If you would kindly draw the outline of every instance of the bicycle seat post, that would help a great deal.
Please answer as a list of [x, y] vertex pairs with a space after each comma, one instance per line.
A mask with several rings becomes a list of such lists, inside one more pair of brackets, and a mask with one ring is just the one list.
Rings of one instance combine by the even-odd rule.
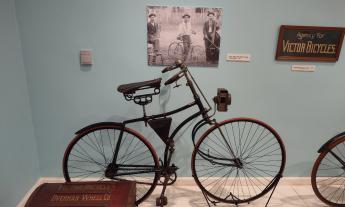
[[145, 105], [142, 105], [143, 111], [143, 116], [145, 124], [145, 127], [147, 127], [147, 119], [146, 112]]

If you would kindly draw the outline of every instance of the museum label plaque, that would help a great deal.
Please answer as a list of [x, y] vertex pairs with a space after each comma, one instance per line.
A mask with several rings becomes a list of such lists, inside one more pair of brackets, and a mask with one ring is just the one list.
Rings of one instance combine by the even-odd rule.
[[302, 26], [298, 26], [282, 25], [280, 28], [276, 54], [276, 60], [289, 60], [312, 61], [323, 61], [334, 62], [338, 60], [343, 41], [345, 28], [333, 27], [322, 27]]
[[95, 207], [135, 207], [136, 189], [134, 182], [126, 182], [122, 181], [120, 182], [110, 181], [108, 182], [89, 182], [55, 183], [46, 183], [39, 186], [32, 194], [24, 207]]

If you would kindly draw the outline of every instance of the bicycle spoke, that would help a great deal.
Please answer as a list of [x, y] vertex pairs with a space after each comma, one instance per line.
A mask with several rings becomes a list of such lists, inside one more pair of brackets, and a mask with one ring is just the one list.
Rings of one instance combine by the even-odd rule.
[[[272, 183], [281, 172], [283, 162], [285, 159], [285, 155], [278, 137], [267, 126], [245, 119], [241, 119], [225, 123], [221, 123], [219, 127], [223, 131], [224, 138], [216, 127], [200, 140], [193, 153], [194, 159], [192, 167], [193, 172], [196, 172], [195, 178], [199, 186], [209, 194], [221, 201], [233, 203], [241, 203], [248, 202], [263, 195], [273, 188]], [[234, 150], [235, 158], [224, 156], [229, 154], [230, 148]]]
[[[249, 154], [250, 156], [253, 149], [259, 141], [263, 139], [261, 136], [262, 136], [265, 130], [265, 128], [262, 128], [262, 131], [260, 132], [258, 137], [254, 139], [254, 138], [259, 127], [259, 124], [258, 127], [255, 132], [252, 136], [245, 149], [244, 152], [248, 152], [248, 156]], [[248, 148], [251, 144], [253, 140], [257, 140], [255, 141], [254, 142], [254, 143], [251, 148], [248, 149]]]
[[[142, 202], [153, 190], [158, 182], [159, 176], [158, 159], [152, 152], [151, 147], [144, 143], [139, 135], [130, 132], [118, 126], [112, 127], [105, 126], [101, 126], [84, 134], [77, 135], [77, 141], [70, 147], [70, 151], [64, 156], [64, 175], [67, 180], [74, 181], [91, 179], [92, 180], [106, 181], [110, 180], [123, 181], [132, 181], [136, 182], [137, 189], [136, 204]], [[115, 155], [117, 155], [116, 163], [112, 163]], [[120, 140], [120, 135], [122, 136]]]
[[[212, 132], [212, 133], [216, 138], [216, 140], [211, 139], [212, 142], [216, 144], [216, 145], [221, 147], [225, 152], [230, 152], [230, 151], [226, 145], [226, 142], [225, 145], [223, 144], [225, 146], [220, 145], [220, 143], [224, 142], [224, 139], [221, 137], [220, 139], [219, 137], [215, 135], [216, 134]], [[220, 136], [222, 136], [221, 134]], [[230, 155], [231, 157], [231, 154]]]
[[[245, 147], [247, 143], [248, 138], [252, 128], [253, 124], [252, 122], [250, 128], [248, 132], [245, 140], [243, 146], [244, 150], [243, 148], [243, 152], [246, 152], [248, 146], [246, 147]], [[259, 128], [259, 126], [258, 124], [254, 132], [254, 133], [251, 138], [251, 140], [252, 140], [256, 133], [258, 128]], [[243, 155], [243, 153], [241, 153], [240, 156], [241, 158]]]
[[[217, 155], [221, 158], [227, 158], [223, 155], [225, 154], [220, 152], [216, 149], [214, 149], [216, 148], [210, 145], [211, 143], [210, 144], [206, 143], [203, 144], [205, 145], [211, 149], [212, 149], [212, 153], [216, 154]], [[209, 141], [213, 141], [211, 142], [215, 144], [218, 146], [220, 146], [216, 141], [211, 138], [210, 139]], [[225, 150], [224, 147], [223, 149]], [[202, 149], [201, 151], [203, 151]]]
[[[91, 159], [87, 159], [83, 157], [81, 157], [72, 153], [69, 154], [77, 158], [79, 158], [84, 161], [79, 161], [82, 162], [88, 163], [86, 162], [90, 163], [93, 163], [99, 166], [105, 167], [100, 163], [95, 161], [96, 160]], [[75, 160], [69, 160], [72, 161], [77, 161]]]
[[[254, 187], [255, 186], [258, 188], [255, 184], [253, 180], [252, 182], [252, 178], [251, 180], [246, 171], [246, 170], [243, 170], [243, 173], [245, 176], [246, 181], [248, 178], [248, 180], [251, 185], [251, 186], [254, 191], [255, 195], [258, 194]], [[248, 186], [248, 188], [249, 193], [250, 191]], [[260, 188], [259, 190], [261, 190]]]
[[95, 139], [94, 139], [98, 147], [100, 153], [105, 161], [106, 163], [106, 158], [103, 151], [103, 154], [102, 151], [102, 147], [100, 143], [99, 143], [96, 135], [94, 132], [92, 133]]
[[[93, 139], [88, 136], [90, 135], [87, 135], [88, 139], [89, 141], [90, 139], [90, 141], [95, 148], [92, 147], [95, 151], [96, 152], [100, 155], [102, 156], [102, 158], [106, 160], [104, 153], [102, 153], [100, 148], [98, 144], [96, 144], [92, 141]], [[82, 139], [83, 142], [88, 143], [85, 141], [87, 141], [86, 139]], [[98, 143], [97, 140], [98, 139], [94, 136], [96, 142]], [[90, 147], [92, 146], [90, 145], [89, 145]]]
[[99, 163], [100, 165], [100, 163], [95, 161], [92, 157], [87, 151], [88, 150], [86, 150], [77, 143], [77, 145], [83, 152], [80, 151], [76, 149], [74, 150], [77, 152], [81, 155], [84, 155], [85, 156], [95, 163]]

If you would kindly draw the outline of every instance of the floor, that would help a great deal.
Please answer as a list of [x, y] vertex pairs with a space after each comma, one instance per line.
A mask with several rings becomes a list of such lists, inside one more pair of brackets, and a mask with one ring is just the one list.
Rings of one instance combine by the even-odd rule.
[[[309, 180], [304, 180], [301, 182], [296, 182], [284, 181], [279, 184], [268, 206], [271, 207], [324, 207], [327, 206], [321, 203], [315, 195], [309, 183], [307, 181]], [[167, 207], [207, 207], [207, 204], [202, 194], [197, 186], [189, 184], [183, 185], [183, 182], [179, 182], [173, 186], [169, 186], [166, 194], [168, 198], [168, 203]], [[142, 207], [155, 207], [155, 198], [159, 196], [161, 188], [162, 187], [158, 186], [149, 198], [139, 206]], [[268, 199], [269, 195], [265, 196], [249, 204], [242, 204], [238, 206], [259, 207], [264, 207]], [[235, 206], [230, 204], [223, 204], [219, 203], [215, 206], [220, 207], [226, 206], [230, 207]]]
[[[322, 203], [321, 203], [315, 195], [310, 184], [310, 178], [306, 177], [303, 178], [299, 177], [297, 178], [283, 178], [279, 183], [268, 206], [269, 207], [327, 207]], [[179, 177], [174, 185], [168, 186], [166, 194], [168, 198], [168, 205], [165, 207], [208, 207], [203, 195], [192, 178]], [[35, 188], [42, 183], [64, 182], [64, 178], [40, 178], [37, 182], [17, 206], [18, 207], [23, 207], [27, 199]], [[157, 186], [155, 190], [147, 200], [142, 203], [139, 207], [155, 207], [155, 200], [159, 195], [161, 190], [161, 186]], [[249, 204], [241, 204], [240, 207], [264, 207], [270, 194], [268, 194]], [[228, 204], [218, 203], [216, 207], [235, 207], [234, 205]]]

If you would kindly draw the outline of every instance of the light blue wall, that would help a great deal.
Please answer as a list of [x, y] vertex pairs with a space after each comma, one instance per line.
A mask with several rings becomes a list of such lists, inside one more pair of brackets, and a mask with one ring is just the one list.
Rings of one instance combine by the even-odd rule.
[[[141, 115], [141, 109], [133, 104], [125, 102], [121, 94], [114, 91], [119, 84], [135, 81], [146, 80], [160, 76], [160, 68], [146, 66], [146, 26], [145, 9], [146, 5], [195, 6], [208, 7], [222, 7], [224, 12], [222, 28], [221, 55], [219, 69], [193, 68], [193, 72], [208, 97], [214, 97], [217, 87], [227, 87], [233, 95], [233, 102], [229, 113], [219, 115], [220, 120], [227, 117], [246, 116], [255, 117], [269, 123], [280, 133], [286, 144], [287, 152], [287, 166], [285, 176], [308, 176], [319, 146], [331, 136], [345, 129], [345, 96], [343, 92], [345, 85], [345, 58], [344, 49], [337, 63], [311, 63], [316, 65], [316, 72], [310, 73], [291, 72], [290, 67], [296, 62], [276, 62], [274, 58], [279, 26], [283, 24], [298, 25], [333, 26], [345, 26], [345, 0], [264, 0], [260, 1], [248, 0], [173, 0], [167, 1], [147, 0], [16, 0], [17, 12], [23, 46], [24, 61], [26, 66], [33, 112], [33, 117], [38, 143], [41, 172], [43, 176], [61, 176], [61, 162], [65, 148], [76, 130], [87, 124], [100, 121], [117, 120]], [[192, 145], [189, 131], [177, 142], [177, 161], [181, 174], [190, 175], [189, 165]], [[94, 65], [90, 68], [79, 67], [78, 51], [83, 48], [93, 49], [94, 55]], [[224, 60], [227, 52], [242, 53], [251, 53], [252, 59], [251, 63], [231, 63]], [[172, 98], [168, 107], [173, 108], [185, 103], [189, 94], [180, 88], [172, 93]], [[148, 138], [158, 146], [160, 141], [155, 137]], [[151, 105], [158, 111], [158, 103]], [[142, 132], [143, 126], [134, 126]], [[181, 121], [183, 115], [176, 118]], [[144, 131], [151, 136], [152, 132]]]
[[23, 63], [20, 41], [15, 14], [14, 0], [0, 0], [0, 133], [0, 206], [7, 207], [13, 207], [18, 203], [39, 177], [39, 172], [38, 157], [31, 115], [28, 90], [25, 71]]

